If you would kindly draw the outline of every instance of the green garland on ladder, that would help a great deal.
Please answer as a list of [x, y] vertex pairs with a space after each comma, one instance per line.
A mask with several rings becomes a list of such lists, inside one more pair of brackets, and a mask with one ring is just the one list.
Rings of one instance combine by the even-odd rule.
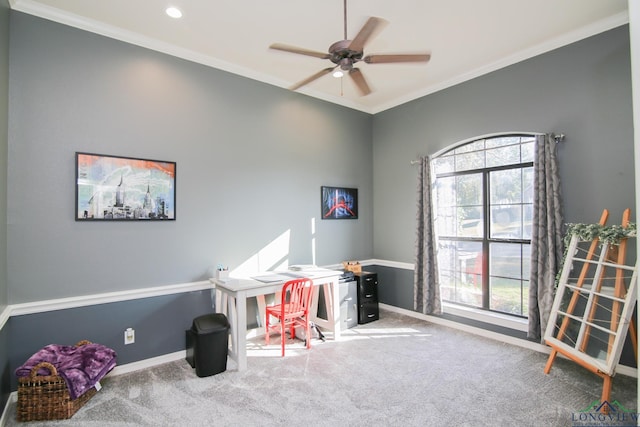
[[637, 233], [637, 227], [636, 223], [630, 222], [626, 228], [620, 225], [609, 225], [573, 223], [567, 224], [567, 232], [565, 238], [564, 237], [565, 246], [568, 246], [572, 236], [577, 235], [581, 241], [591, 241], [597, 238], [601, 243], [605, 243], [611, 245], [618, 245], [623, 238], [636, 237]]
[[637, 223], [630, 222], [626, 228], [620, 225], [610, 225], [574, 223], [567, 224], [567, 231], [564, 240], [565, 247], [562, 261], [555, 280], [555, 288], [557, 289], [571, 239], [576, 234], [581, 241], [592, 241], [598, 238], [600, 244], [618, 245], [623, 239], [637, 236]]

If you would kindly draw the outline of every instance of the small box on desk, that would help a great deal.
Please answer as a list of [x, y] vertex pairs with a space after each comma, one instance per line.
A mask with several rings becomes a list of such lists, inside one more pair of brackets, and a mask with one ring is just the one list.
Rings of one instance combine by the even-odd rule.
[[343, 262], [344, 271], [350, 271], [354, 273], [359, 273], [362, 271], [362, 267], [360, 263], [357, 261], [347, 261]]
[[227, 270], [216, 270], [216, 279], [225, 281], [229, 279], [229, 271]]

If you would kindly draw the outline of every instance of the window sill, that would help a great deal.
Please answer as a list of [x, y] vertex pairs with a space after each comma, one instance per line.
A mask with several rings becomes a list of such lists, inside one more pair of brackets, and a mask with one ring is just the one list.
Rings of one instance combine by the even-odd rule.
[[487, 323], [524, 332], [528, 331], [528, 320], [494, 312], [467, 307], [445, 302], [443, 302], [443, 312], [449, 314], [465, 318], [476, 321]]

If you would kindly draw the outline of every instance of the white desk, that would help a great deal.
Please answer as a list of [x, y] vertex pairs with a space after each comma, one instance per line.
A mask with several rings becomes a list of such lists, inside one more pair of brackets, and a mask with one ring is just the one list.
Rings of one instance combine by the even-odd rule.
[[[231, 279], [223, 281], [213, 278], [209, 280], [215, 285], [216, 293], [216, 311], [224, 314], [229, 318], [231, 340], [229, 352], [229, 357], [236, 361], [239, 371], [247, 369], [247, 353], [246, 349], [247, 327], [247, 318], [246, 301], [248, 297], [257, 297], [260, 317], [264, 322], [265, 310], [265, 295], [277, 293], [281, 290], [285, 280], [267, 283], [252, 279]], [[301, 271], [286, 271], [287, 276], [294, 274], [300, 277], [306, 277], [313, 280], [314, 290], [310, 309], [313, 314], [309, 317], [315, 324], [333, 332], [333, 339], [337, 341], [340, 337], [339, 287], [339, 277], [343, 272], [320, 268], [314, 268]], [[324, 286], [324, 292], [327, 309], [327, 319], [318, 318], [316, 314], [319, 290], [320, 285]], [[263, 276], [269, 273], [262, 273], [255, 276]], [[276, 275], [280, 272], [268, 272]]]

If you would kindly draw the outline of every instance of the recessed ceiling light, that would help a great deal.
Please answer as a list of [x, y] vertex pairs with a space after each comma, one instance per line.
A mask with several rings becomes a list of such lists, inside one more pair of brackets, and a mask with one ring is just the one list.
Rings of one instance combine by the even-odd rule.
[[168, 7], [165, 11], [167, 15], [173, 18], [177, 19], [182, 17], [182, 13], [179, 8], [173, 7]]

